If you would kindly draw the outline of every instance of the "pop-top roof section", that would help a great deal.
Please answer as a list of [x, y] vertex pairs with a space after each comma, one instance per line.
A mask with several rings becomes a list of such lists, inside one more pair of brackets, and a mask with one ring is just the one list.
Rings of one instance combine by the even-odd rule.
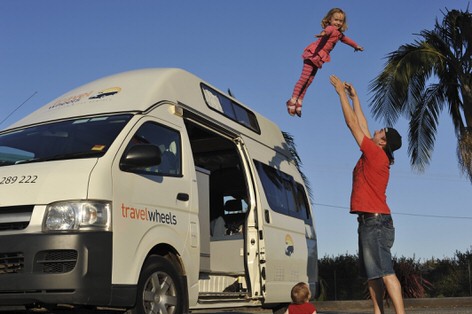
[[[184, 70], [176, 68], [151, 68], [126, 72], [113, 75], [96, 80], [74, 89], [57, 98], [10, 126], [9, 129], [39, 123], [76, 117], [114, 113], [137, 112], [146, 112], [162, 102], [185, 105], [215, 121], [222, 123], [250, 137], [265, 136], [264, 142], [268, 145], [279, 148], [285, 142], [282, 133], [274, 123], [196, 76]], [[209, 101], [209, 97], [219, 97], [218, 104], [214, 99]], [[219, 104], [227, 107], [218, 108]]]
[[175, 102], [179, 96], [179, 90], [184, 90], [195, 84], [196, 77], [189, 73], [180, 69], [142, 69], [113, 75], [93, 81], [70, 91], [48, 103], [13, 125], [14, 127], [24, 125], [78, 116], [120, 112], [145, 111], [159, 101], [166, 100]]

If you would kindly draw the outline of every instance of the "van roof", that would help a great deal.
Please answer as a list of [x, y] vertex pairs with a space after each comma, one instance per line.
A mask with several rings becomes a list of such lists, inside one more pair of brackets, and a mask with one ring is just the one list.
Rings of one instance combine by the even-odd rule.
[[116, 112], [145, 111], [158, 102], [164, 100], [175, 102], [186, 95], [182, 90], [186, 91], [195, 84], [196, 77], [184, 70], [166, 68], [168, 69], [144, 69], [121, 73], [102, 78], [83, 85], [64, 94], [38, 109], [13, 125], [13, 127], [78, 116]]
[[280, 147], [284, 141], [281, 131], [274, 123], [227, 95], [224, 95], [254, 113], [260, 128], [260, 135], [222, 115], [208, 106], [204, 99], [201, 84], [209, 86], [220, 93], [224, 94], [216, 88], [205, 82], [196, 76], [184, 70], [176, 68], [150, 68], [120, 73], [96, 80], [74, 89], [57, 98], [10, 126], [9, 128], [13, 128], [56, 120], [66, 119], [79, 116], [124, 112], [144, 112], [160, 102], [169, 101], [175, 104], [181, 103], [217, 121], [223, 121], [233, 129], [252, 137], [264, 136], [264, 143], [273, 147]]

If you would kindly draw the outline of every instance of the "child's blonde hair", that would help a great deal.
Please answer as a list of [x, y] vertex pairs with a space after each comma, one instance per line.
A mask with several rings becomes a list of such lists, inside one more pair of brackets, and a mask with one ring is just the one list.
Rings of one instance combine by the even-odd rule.
[[338, 8], [332, 8], [321, 21], [321, 25], [323, 29], [330, 25], [329, 23], [332, 16], [336, 13], [340, 13], [344, 15], [344, 20], [343, 24], [340, 29], [341, 33], [342, 32], [346, 31], [348, 27], [347, 22], [347, 17], [345, 13], [342, 9]]
[[295, 286], [294, 285], [291, 291], [291, 298], [294, 304], [302, 304], [310, 300], [311, 294], [309, 287], [306, 283], [302, 282], [298, 282]]

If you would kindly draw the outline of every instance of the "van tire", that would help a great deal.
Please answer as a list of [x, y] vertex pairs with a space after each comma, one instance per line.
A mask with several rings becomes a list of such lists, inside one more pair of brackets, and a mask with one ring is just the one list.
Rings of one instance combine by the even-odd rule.
[[[186, 313], [185, 305], [188, 304], [182, 282], [182, 278], [169, 260], [161, 256], [149, 256], [144, 265], [139, 280], [135, 307], [126, 313], [139, 314], [159, 313], [166, 314], [179, 314]], [[165, 289], [160, 288], [165, 282]]]

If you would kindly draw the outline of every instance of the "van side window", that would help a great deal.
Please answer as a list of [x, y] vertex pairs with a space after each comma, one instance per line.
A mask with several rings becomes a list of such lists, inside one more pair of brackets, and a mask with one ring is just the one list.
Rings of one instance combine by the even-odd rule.
[[299, 218], [307, 222], [311, 221], [311, 216], [309, 212], [309, 208], [306, 194], [302, 185], [294, 181], [293, 177], [275, 168], [269, 166], [258, 161], [254, 160], [268, 202], [271, 209], [279, 213], [293, 217]]
[[299, 209], [298, 214], [301, 219], [305, 220], [306, 223], [311, 224], [311, 217], [310, 208], [308, 204], [308, 199], [304, 188], [300, 183], [296, 183], [297, 194], [296, 198], [297, 204], [297, 208]]
[[257, 119], [254, 113], [240, 105], [226, 96], [214, 90], [207, 86], [202, 84], [201, 86], [204, 98], [208, 106], [212, 109], [220, 113], [234, 121], [246, 127], [259, 134], [260, 134], [260, 130]]
[[177, 131], [167, 127], [151, 122], [146, 122], [137, 131], [128, 145], [126, 150], [137, 144], [151, 144], [159, 147], [161, 154], [161, 161], [159, 165], [145, 168], [139, 168], [136, 172], [147, 174], [159, 175], [178, 176], [182, 176], [181, 167], [181, 148], [180, 133]]

